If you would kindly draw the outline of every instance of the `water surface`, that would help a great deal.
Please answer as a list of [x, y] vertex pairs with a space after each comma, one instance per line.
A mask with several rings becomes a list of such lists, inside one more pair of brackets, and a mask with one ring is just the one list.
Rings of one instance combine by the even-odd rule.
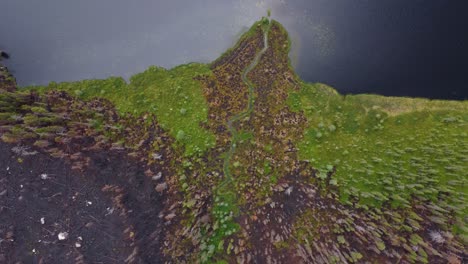
[[266, 13], [267, 8], [271, 8], [273, 17], [284, 25], [290, 33], [293, 44], [291, 55], [295, 68], [302, 78], [311, 82], [322, 82], [333, 86], [342, 93], [371, 93], [441, 98], [464, 99], [468, 97], [468, 62], [467, 5], [461, 0], [442, 1], [434, 0], [378, 0], [273, 0], [263, 1], [241, 0], [236, 1], [220, 0], [169, 0], [165, 1], [145, 0], [128, 1], [120, 0], [86, 0], [74, 1], [52, 0], [2, 0], [0, 6], [0, 48], [10, 51], [12, 58], [7, 64], [13, 70], [21, 85], [45, 84], [51, 81], [69, 81], [92, 78], [105, 78], [109, 76], [122, 76], [126, 78], [155, 64], [168, 68], [187, 62], [210, 62], [231, 46], [244, 30]]

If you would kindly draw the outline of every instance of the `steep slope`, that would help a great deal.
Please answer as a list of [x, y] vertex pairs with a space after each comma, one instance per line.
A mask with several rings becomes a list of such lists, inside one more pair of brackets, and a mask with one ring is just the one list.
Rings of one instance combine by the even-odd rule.
[[[211, 262], [246, 263], [351, 263], [355, 262], [402, 263], [461, 263], [467, 243], [466, 208], [468, 102], [436, 101], [406, 98], [391, 98], [372, 95], [342, 96], [326, 85], [303, 83], [290, 67], [288, 55], [290, 44], [287, 33], [278, 22], [263, 18], [244, 34], [235, 46], [209, 65], [193, 64], [183, 65], [170, 70], [154, 67], [131, 78], [129, 84], [119, 78], [62, 83], [16, 91], [12, 77], [1, 77], [0, 131], [3, 141], [67, 160], [75, 171], [87, 179], [92, 179], [95, 153], [122, 152], [122, 157], [138, 164], [146, 176], [127, 182], [124, 175], [116, 176], [115, 184], [102, 190], [119, 208], [124, 223], [132, 223], [130, 232], [135, 243], [128, 247], [127, 263], [171, 261], [178, 263]], [[156, 208], [151, 208], [151, 201], [157, 202]]]

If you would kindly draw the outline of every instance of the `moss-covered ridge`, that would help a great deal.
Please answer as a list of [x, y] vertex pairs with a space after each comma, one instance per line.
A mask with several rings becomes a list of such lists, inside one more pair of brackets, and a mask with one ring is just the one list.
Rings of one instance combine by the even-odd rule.
[[341, 201], [348, 202], [356, 198], [362, 206], [380, 206], [386, 203], [396, 206], [410, 205], [413, 196], [425, 199], [438, 200], [442, 193], [451, 192], [452, 205], [457, 205], [457, 211], [466, 215], [466, 201], [468, 177], [466, 160], [468, 108], [468, 102], [402, 98], [371, 95], [356, 95], [342, 96], [330, 88], [320, 84], [305, 84], [300, 92], [291, 93], [289, 103], [293, 109], [304, 112], [309, 122], [304, 139], [298, 142], [300, 157], [308, 160], [322, 172], [317, 177], [325, 179], [327, 171], [334, 170], [331, 182], [341, 187]]
[[[252, 113], [232, 124], [238, 133], [234, 139], [228, 128], [228, 120], [245, 110], [248, 104], [248, 87], [242, 80], [242, 73], [262, 48], [263, 34], [260, 20], [243, 36], [235, 46], [209, 65], [195, 64], [183, 65], [170, 70], [154, 67], [132, 77], [129, 83], [120, 78], [63, 83], [52, 83], [45, 87], [27, 87], [46, 95], [55, 90], [67, 91], [78, 103], [75, 107], [101, 107], [93, 102], [94, 98], [112, 103], [124, 121], [114, 125], [113, 114], [106, 115], [105, 119], [86, 126], [88, 133], [110, 127], [117, 130], [105, 140], [117, 146], [125, 145], [125, 132], [136, 128], [130, 121], [139, 117], [139, 129], [144, 135], [153, 133], [140, 143], [134, 135], [131, 145], [136, 154], [141, 145], [149, 146], [147, 157], [160, 157], [152, 153], [162, 147], [151, 140], [163, 130], [154, 131], [147, 120], [153, 120], [169, 133], [171, 139], [165, 138], [181, 156], [173, 155], [170, 160], [159, 160], [171, 173], [171, 190], [178, 190], [168, 197], [167, 215], [170, 228], [165, 235], [165, 254], [176, 262], [219, 261], [240, 262], [277, 260], [281, 262], [321, 262], [326, 263], [370, 261], [379, 262], [405, 261], [415, 263], [460, 259], [467, 234], [466, 222], [467, 142], [468, 102], [388, 97], [373, 95], [341, 95], [335, 90], [323, 84], [309, 84], [301, 81], [290, 66], [288, 54], [290, 43], [286, 30], [276, 21], [271, 22], [268, 39], [269, 47], [247, 77], [255, 88]], [[39, 108], [18, 108], [28, 116], [23, 122], [10, 112], [1, 116], [15, 122], [22, 130], [13, 131], [15, 135], [30, 137], [31, 124], [47, 120]], [[223, 157], [233, 141], [237, 143], [229, 165], [232, 175], [228, 197], [217, 196], [214, 191], [223, 181]], [[31, 97], [26, 93], [3, 96], [5, 106], [18, 99], [20, 104], [27, 104]], [[94, 118], [92, 113], [85, 112], [85, 119]], [[47, 131], [50, 137], [57, 131]], [[77, 121], [69, 125], [83, 125]]]
[[66, 91], [84, 100], [89, 100], [93, 98], [105, 98], [114, 104], [119, 113], [123, 115], [130, 114], [136, 116], [141, 116], [145, 114], [155, 114], [163, 128], [168, 130], [171, 135], [177, 139], [178, 144], [184, 147], [186, 155], [199, 154], [213, 146], [214, 140], [213, 134], [202, 128], [202, 124], [207, 121], [207, 106], [202, 94], [200, 84], [193, 78], [199, 75], [210, 74], [209, 66], [202, 64], [193, 63], [182, 65], [169, 70], [159, 67], [152, 66], [145, 71], [131, 77], [128, 84], [123, 78], [113, 77], [107, 79], [57, 83], [53, 82], [46, 86], [25, 87], [28, 89], [37, 91], [41, 93], [51, 90], [61, 90]]

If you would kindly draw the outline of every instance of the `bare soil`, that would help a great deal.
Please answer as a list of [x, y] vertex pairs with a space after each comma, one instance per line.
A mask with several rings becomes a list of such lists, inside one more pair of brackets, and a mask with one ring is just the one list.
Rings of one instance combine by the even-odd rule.
[[[155, 192], [152, 180], [144, 175], [143, 166], [132, 160], [122, 151], [113, 151], [86, 153], [91, 159], [89, 166], [82, 172], [76, 172], [65, 160], [52, 158], [47, 154], [38, 152], [34, 155], [20, 156], [11, 150], [15, 145], [0, 143], [0, 263], [160, 263], [164, 262], [159, 252], [163, 228], [159, 215], [162, 208], [162, 196]], [[68, 233], [65, 240], [59, 240], [59, 233]], [[34, 153], [33, 149], [27, 150]]]

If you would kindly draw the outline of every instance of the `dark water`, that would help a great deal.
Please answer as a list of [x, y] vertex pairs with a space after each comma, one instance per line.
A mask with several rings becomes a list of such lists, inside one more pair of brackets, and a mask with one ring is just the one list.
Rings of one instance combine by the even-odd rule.
[[438, 98], [468, 99], [468, 5], [462, 0], [295, 0], [270, 0], [264, 1], [242, 0], [169, 0], [165, 1], [147, 0], [130, 1], [124, 0], [86, 0], [74, 1], [52, 0], [0, 0], [0, 49], [8, 50], [13, 55], [7, 64], [15, 73], [21, 85], [44, 84], [50, 81], [70, 81], [88, 78], [103, 78], [114, 75], [128, 77], [152, 65], [159, 65], [169, 68], [179, 64], [193, 61], [206, 62], [212, 61], [233, 43], [242, 32], [271, 8], [274, 19], [283, 23], [290, 33], [293, 43], [291, 57], [298, 74], [307, 81], [327, 83], [343, 93], [370, 93]]

